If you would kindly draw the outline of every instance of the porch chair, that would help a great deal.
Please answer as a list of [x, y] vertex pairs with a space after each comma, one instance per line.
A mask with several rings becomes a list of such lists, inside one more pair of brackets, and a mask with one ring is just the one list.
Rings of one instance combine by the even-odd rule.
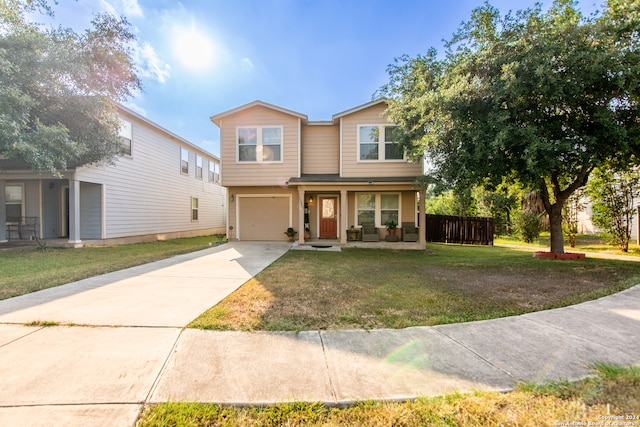
[[362, 226], [362, 234], [361, 232], [363, 242], [375, 242], [379, 241], [378, 229], [375, 227], [374, 223], [363, 223]]
[[415, 242], [419, 241], [419, 232], [417, 227], [416, 227], [414, 222], [402, 222], [402, 240], [406, 242]]

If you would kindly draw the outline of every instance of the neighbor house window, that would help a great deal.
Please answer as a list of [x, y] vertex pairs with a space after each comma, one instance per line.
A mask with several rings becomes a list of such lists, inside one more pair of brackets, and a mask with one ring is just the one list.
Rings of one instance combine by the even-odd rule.
[[219, 164], [213, 161], [209, 160], [209, 163], [208, 178], [210, 182], [219, 182], [220, 178], [219, 169]]
[[119, 154], [126, 156], [131, 156], [132, 150], [132, 123], [125, 120], [120, 119], [120, 127], [118, 136], [120, 145], [119, 150]]
[[192, 221], [196, 221], [198, 220], [198, 216], [199, 204], [198, 198], [192, 197], [191, 200], [191, 217]]
[[376, 227], [384, 227], [387, 222], [393, 220], [397, 225], [400, 217], [400, 195], [397, 193], [358, 193], [357, 198], [356, 222], [359, 226], [365, 223], [374, 223]]
[[203, 160], [201, 156], [197, 155], [196, 156], [196, 178], [201, 179], [203, 178]]
[[24, 192], [24, 188], [22, 184], [7, 184], [5, 187], [5, 197], [6, 219], [7, 222], [19, 221], [23, 214]]
[[358, 127], [358, 136], [359, 160], [364, 161], [395, 160], [401, 160], [405, 157], [395, 137], [397, 127], [389, 125], [363, 125]]
[[280, 125], [271, 127], [237, 127], [238, 162], [280, 162], [282, 159], [282, 150], [283, 128]]
[[187, 149], [183, 148], [181, 148], [181, 173], [186, 174], [190, 173], [189, 172], [189, 153]]

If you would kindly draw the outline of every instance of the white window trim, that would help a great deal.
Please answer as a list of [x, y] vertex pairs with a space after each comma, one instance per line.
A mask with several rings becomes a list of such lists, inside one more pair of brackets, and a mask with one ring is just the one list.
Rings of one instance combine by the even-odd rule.
[[[385, 146], [387, 141], [384, 140], [385, 131], [385, 127], [396, 127], [397, 125], [390, 123], [385, 123], [383, 124], [361, 124], [357, 125], [357, 131], [356, 135], [357, 143], [356, 159], [357, 163], [369, 163], [382, 162], [386, 163], [401, 162], [406, 162], [406, 153], [403, 153], [402, 159], [388, 159], [384, 158], [386, 153]], [[368, 144], [374, 144], [374, 142], [364, 142], [360, 141], [360, 129], [364, 127], [378, 127], [379, 131], [378, 150], [378, 159], [371, 160], [367, 159], [360, 159], [360, 149], [361, 143]]]
[[132, 158], [133, 154], [133, 127], [132, 122], [119, 117], [120, 126], [118, 136], [120, 145], [124, 147], [123, 141], [128, 143], [129, 149], [129, 153], [122, 152], [122, 149], [119, 149], [119, 156], [126, 158]]
[[[198, 222], [200, 217], [199, 201], [199, 197], [195, 197], [191, 196], [191, 201], [190, 212], [191, 222]], [[195, 220], [193, 217], [194, 210], [197, 213], [196, 215], [197, 217]], [[194, 208], [194, 199], [196, 202], [197, 207]]]
[[196, 179], [203, 180], [204, 180], [203, 158], [202, 156], [196, 154], [196, 160], [195, 175]]
[[400, 227], [401, 220], [402, 216], [402, 192], [376, 192], [362, 191], [360, 192], [356, 192], [355, 206], [354, 213], [354, 219], [353, 224], [356, 224], [357, 228], [362, 226], [358, 224], [358, 195], [363, 194], [375, 194], [375, 211], [374, 215], [375, 219], [375, 227], [380, 228], [384, 228], [387, 226], [381, 223], [381, 195], [398, 195], [398, 222], [397, 226]]
[[[236, 164], [273, 164], [284, 163], [284, 125], [262, 125], [260, 126], [237, 126], [236, 129], [235, 143], [236, 147]], [[280, 146], [280, 160], [264, 160], [259, 153], [262, 153], [263, 148], [262, 135], [262, 130], [266, 128], [279, 128], [281, 137]], [[240, 148], [239, 139], [239, 129], [249, 129], [251, 128], [255, 128], [257, 132], [256, 143], [256, 161], [247, 161], [239, 159]], [[272, 143], [267, 145], [273, 145]]]
[[[188, 176], [189, 174], [189, 159], [190, 155], [189, 154], [189, 150], [184, 147], [180, 147], [180, 164], [179, 166], [180, 170], [180, 174]], [[186, 158], [187, 170], [185, 173], [182, 169], [183, 155], [186, 151]]]
[[5, 182], [5, 184], [1, 191], [6, 192], [5, 187], [21, 187], [21, 192], [22, 198], [20, 203], [10, 202], [9, 203], [5, 196], [5, 206], [2, 206], [3, 209], [6, 209], [6, 205], [21, 205], [21, 215], [22, 217], [26, 216], [25, 205], [25, 184], [20, 182]]
[[220, 182], [219, 164], [217, 162], [210, 160], [208, 160], [208, 181], [211, 182], [216, 182], [214, 183]]

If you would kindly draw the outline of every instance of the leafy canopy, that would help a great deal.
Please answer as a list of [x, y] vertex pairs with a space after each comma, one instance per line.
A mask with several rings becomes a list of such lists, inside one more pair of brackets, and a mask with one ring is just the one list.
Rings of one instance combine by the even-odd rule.
[[441, 60], [434, 49], [414, 58], [403, 56], [388, 67], [390, 82], [379, 91], [389, 98], [388, 117], [399, 124], [404, 134], [402, 142], [416, 158], [426, 153], [437, 179], [457, 186], [486, 182], [498, 184], [504, 179], [521, 182], [527, 188], [540, 190], [551, 223], [552, 251], [562, 252], [561, 210], [566, 199], [586, 182], [593, 168], [613, 159], [621, 163], [635, 162], [640, 151], [639, 131], [640, 127], [639, 105], [640, 69], [638, 33], [640, 1], [611, 0], [602, 15], [584, 18], [570, 0], [556, 0], [548, 11], [543, 13], [541, 6], [501, 16], [497, 9], [488, 4], [474, 10], [470, 20], [462, 25], [448, 42], [446, 56]]
[[4, 0], [0, 3], [0, 159], [26, 164], [34, 170], [58, 174], [70, 167], [112, 159], [118, 151], [118, 119], [113, 102], [124, 101], [141, 87], [132, 61], [130, 43], [134, 38], [125, 19], [106, 14], [95, 16], [90, 28], [80, 35], [67, 28], [45, 28], [28, 20], [25, 14], [32, 12], [53, 13], [45, 0], [28, 1]]

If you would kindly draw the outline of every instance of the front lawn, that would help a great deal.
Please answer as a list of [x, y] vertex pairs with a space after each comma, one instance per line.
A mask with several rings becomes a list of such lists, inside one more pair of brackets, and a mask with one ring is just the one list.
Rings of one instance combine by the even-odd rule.
[[[611, 245], [605, 236], [588, 234], [576, 235], [576, 246], [572, 249], [565, 239], [565, 252], [596, 252], [619, 255], [636, 256], [640, 257], [640, 245], [636, 244], [634, 239], [629, 243], [629, 252], [624, 252]], [[550, 236], [548, 232], [543, 232], [533, 243], [526, 243], [516, 236], [499, 236], [494, 239], [494, 244], [499, 245], [499, 244], [516, 245], [535, 247], [543, 247], [548, 249], [550, 245]]]
[[126, 245], [101, 247], [87, 247], [75, 249], [54, 248], [0, 251], [0, 300], [68, 283], [82, 279], [155, 261], [177, 255], [204, 249], [218, 242], [223, 237], [215, 235]]
[[346, 248], [341, 252], [290, 251], [231, 295], [190, 324], [194, 328], [226, 330], [319, 330], [393, 328], [463, 322], [515, 315], [579, 303], [623, 290], [640, 282], [640, 263], [588, 258], [584, 260], [560, 261], [533, 258], [531, 253], [506, 248], [428, 244], [426, 252]]

